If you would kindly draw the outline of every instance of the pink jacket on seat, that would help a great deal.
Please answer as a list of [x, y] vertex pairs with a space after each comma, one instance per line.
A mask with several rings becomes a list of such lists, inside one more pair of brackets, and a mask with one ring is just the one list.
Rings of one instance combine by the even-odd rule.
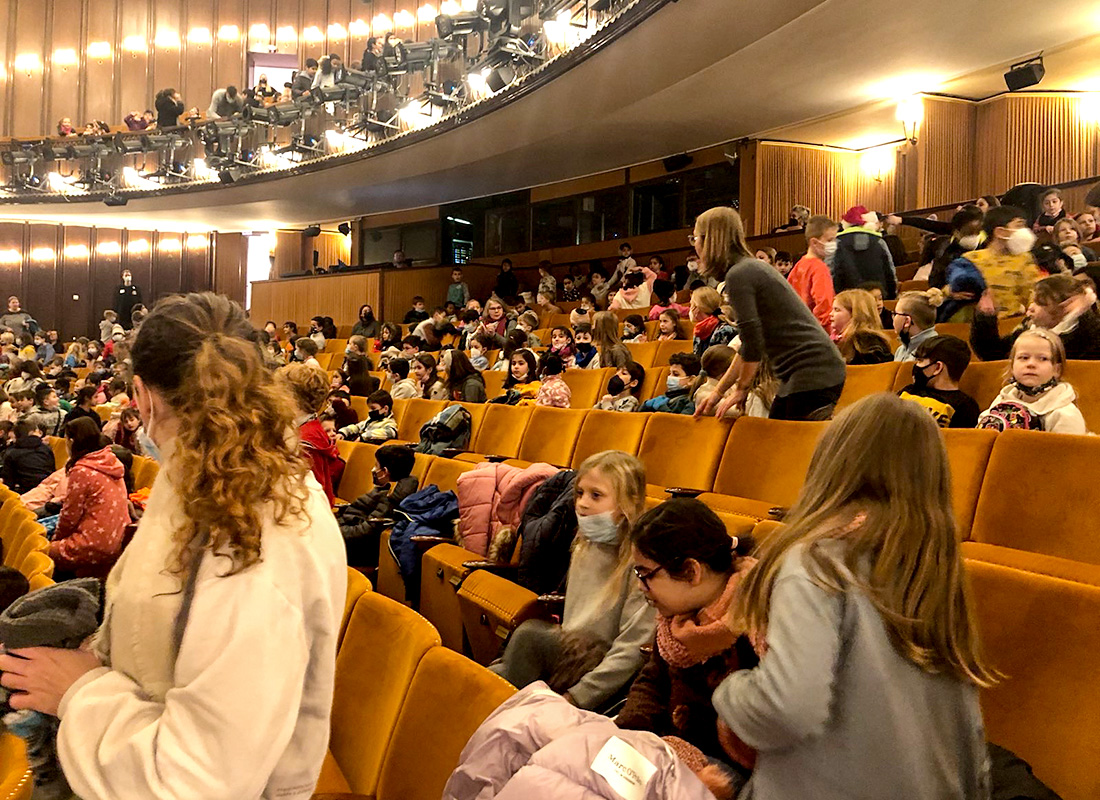
[[[623, 799], [604, 775], [613, 770], [615, 760], [627, 774], [626, 778], [640, 784], [632, 794], [641, 800], [715, 800], [706, 787], [658, 736], [649, 732], [620, 730], [610, 718], [574, 707], [539, 681], [516, 693], [491, 714], [474, 733], [461, 754], [459, 765], [448, 781], [443, 794], [444, 800], [590, 800], [594, 798]], [[604, 751], [605, 747], [617, 757], [611, 759]]]
[[525, 505], [543, 481], [559, 471], [557, 467], [544, 463], [536, 463], [523, 468], [501, 463], [485, 462], [458, 477], [457, 492], [460, 512], [459, 531], [465, 548], [481, 556], [486, 555], [491, 537], [504, 526], [516, 527], [520, 522]]

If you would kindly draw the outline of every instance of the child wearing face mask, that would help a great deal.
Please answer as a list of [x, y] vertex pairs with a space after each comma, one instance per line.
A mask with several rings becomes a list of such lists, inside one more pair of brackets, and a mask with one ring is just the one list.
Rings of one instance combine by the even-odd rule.
[[479, 336], [474, 338], [469, 345], [469, 355], [472, 366], [479, 371], [484, 371], [489, 369], [488, 359], [486, 354], [489, 349], [483, 339]]
[[378, 390], [367, 397], [368, 415], [366, 419], [339, 429], [337, 433], [338, 438], [351, 441], [376, 441], [393, 439], [397, 437], [397, 423], [392, 412], [393, 402], [392, 396], [384, 390]]
[[938, 313], [938, 321], [969, 322], [973, 316], [975, 301], [981, 298], [1000, 319], [1022, 313], [1027, 305], [1032, 288], [1041, 276], [1030, 251], [1037, 237], [1028, 227], [1025, 213], [1016, 207], [999, 206], [989, 210], [984, 217], [983, 230], [986, 236], [986, 247], [965, 253], [947, 267], [947, 299]]
[[1061, 380], [1066, 358], [1061, 339], [1051, 331], [1036, 328], [1021, 333], [1014, 342], [1010, 356], [1009, 372], [1004, 387], [988, 409], [979, 418], [977, 427], [999, 430], [1018, 428], [1070, 434], [1087, 434], [1087, 427], [1082, 414], [1075, 404], [1076, 392], [1070, 384]]
[[565, 587], [565, 603], [561, 626], [535, 619], [524, 622], [514, 632], [501, 659], [489, 668], [518, 688], [542, 679], [577, 707], [598, 710], [630, 682], [646, 660], [641, 647], [653, 640], [656, 615], [647, 603], [631, 567], [629, 530], [644, 508], [646, 486], [644, 465], [635, 457], [620, 451], [603, 451], [587, 458], [577, 471], [575, 509], [579, 526], [571, 552]]
[[893, 361], [901, 362], [914, 360], [917, 349], [923, 342], [938, 335], [935, 326], [937, 309], [944, 301], [942, 293], [934, 288], [926, 291], [912, 291], [902, 293], [892, 313], [892, 328], [899, 338], [900, 344], [894, 353]]
[[836, 238], [839, 226], [826, 215], [814, 215], [808, 221], [804, 231], [807, 242], [807, 253], [790, 269], [787, 280], [828, 333], [832, 334], [831, 313], [835, 293], [833, 281], [828, 265], [837, 248]]
[[573, 334], [568, 327], [558, 326], [552, 329], [551, 334], [549, 353], [558, 356], [566, 369], [575, 367], [575, 346]]
[[700, 359], [692, 353], [679, 352], [669, 355], [669, 374], [666, 380], [666, 389], [664, 394], [646, 401], [637, 410], [644, 412], [657, 412], [681, 414], [693, 414], [695, 407], [692, 397], [692, 388], [701, 368]]
[[912, 368], [913, 382], [898, 392], [900, 398], [915, 402], [928, 410], [940, 428], [972, 428], [976, 426], [980, 411], [978, 404], [972, 397], [959, 390], [959, 382], [970, 362], [971, 354], [968, 345], [958, 337], [943, 335], [924, 340], [917, 349]]
[[657, 633], [648, 662], [632, 686], [616, 722], [622, 729], [651, 731], [662, 738], [718, 798], [733, 798], [734, 790], [745, 782], [755, 761], [755, 752], [742, 742], [719, 720], [711, 700], [714, 688], [735, 670], [753, 668], [760, 662], [747, 635], [731, 626], [729, 609], [743, 574], [756, 562], [737, 556], [737, 544], [716, 514], [698, 499], [674, 498], [645, 513], [631, 532], [633, 570], [647, 599], [657, 612]]
[[409, 448], [397, 445], [384, 445], [376, 451], [372, 479], [374, 488], [351, 503], [337, 510], [337, 520], [346, 545], [348, 564], [358, 567], [378, 567], [379, 536], [385, 526], [382, 521], [408, 496], [418, 490], [418, 479], [411, 474], [415, 459], [413, 451]]
[[633, 412], [639, 408], [639, 397], [645, 377], [645, 369], [635, 362], [631, 361], [625, 366], [619, 368], [609, 381], [606, 394], [594, 405], [595, 409], [623, 412]]
[[590, 323], [581, 323], [573, 326], [573, 336], [575, 344], [575, 367], [585, 369], [593, 362], [596, 354], [596, 349], [592, 341], [592, 328]]
[[645, 323], [641, 316], [637, 314], [631, 314], [624, 321], [622, 339], [624, 343], [628, 342], [633, 343], [644, 343], [648, 341], [645, 329]]

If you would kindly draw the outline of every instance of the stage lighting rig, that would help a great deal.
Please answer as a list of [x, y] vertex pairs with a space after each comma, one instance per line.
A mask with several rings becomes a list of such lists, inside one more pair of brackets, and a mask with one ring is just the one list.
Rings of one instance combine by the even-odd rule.
[[436, 17], [435, 22], [439, 38], [449, 40], [456, 36], [464, 36], [476, 33], [483, 33], [489, 29], [489, 20], [476, 11], [463, 11], [452, 15], [441, 14]]
[[127, 135], [120, 132], [115, 135], [113, 142], [116, 152], [125, 155], [130, 155], [143, 153], [141, 136]]
[[38, 153], [44, 161], [58, 161], [69, 160], [70, 156], [70, 148], [67, 143], [48, 141], [44, 141], [36, 147]]

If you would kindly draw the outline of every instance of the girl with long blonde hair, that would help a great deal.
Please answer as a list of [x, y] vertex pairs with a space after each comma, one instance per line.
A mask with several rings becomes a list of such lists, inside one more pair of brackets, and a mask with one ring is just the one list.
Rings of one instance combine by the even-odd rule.
[[762, 657], [756, 669], [733, 673], [716, 690], [713, 700], [720, 717], [758, 755], [751, 783], [763, 797], [812, 797], [821, 800], [861, 797], [988, 797], [988, 767], [978, 691], [996, 680], [980, 649], [973, 607], [957, 539], [947, 455], [936, 424], [924, 408], [885, 393], [862, 399], [835, 419], [817, 446], [801, 493], [784, 526], [762, 545], [757, 566], [745, 576], [734, 602], [735, 630], [748, 631]]
[[524, 621], [514, 632], [500, 661], [489, 668], [519, 688], [542, 679], [580, 708], [599, 709], [635, 676], [645, 660], [640, 647], [652, 641], [656, 620], [629, 568], [632, 559], [629, 531], [645, 509], [645, 468], [637, 458], [622, 451], [605, 451], [586, 458], [575, 476], [575, 507], [579, 529], [573, 541], [565, 583], [565, 605], [561, 626], [537, 620]]
[[731, 208], [717, 206], [698, 216], [690, 240], [702, 263], [702, 274], [720, 280], [725, 278], [724, 291], [733, 308], [742, 342], [740, 352], [718, 384], [717, 391], [696, 407], [696, 416], [724, 416], [729, 410], [746, 404], [750, 386], [764, 356], [768, 357], [780, 384], [769, 412], [770, 418], [798, 420], [826, 418], [830, 416], [842, 392], [845, 379], [845, 364], [820, 323], [786, 280], [774, 267], [755, 258], [748, 248], [740, 216]]
[[596, 350], [596, 354], [588, 365], [588, 369], [595, 369], [612, 367], [616, 368], [624, 367], [633, 360], [628, 349], [622, 342], [619, 331], [620, 324], [618, 318], [608, 310], [595, 313], [592, 324], [592, 343]]
[[309, 799], [325, 756], [334, 679], [336, 645], [345, 603], [347, 578], [344, 543], [322, 490], [297, 451], [294, 398], [265, 366], [255, 333], [240, 306], [222, 296], [206, 293], [163, 298], [143, 322], [132, 350], [136, 398], [151, 448], [162, 464], [137, 531], [107, 579], [105, 619], [91, 650], [34, 648], [0, 656], [6, 687], [15, 692], [10, 705], [65, 717], [56, 737], [65, 776], [75, 795], [86, 798], [167, 796], [181, 791], [203, 797]]
[[860, 289], [844, 290], [835, 296], [832, 311], [832, 326], [837, 346], [846, 363], [852, 365], [885, 363], [894, 360], [888, 341], [882, 331], [874, 297], [870, 292]]

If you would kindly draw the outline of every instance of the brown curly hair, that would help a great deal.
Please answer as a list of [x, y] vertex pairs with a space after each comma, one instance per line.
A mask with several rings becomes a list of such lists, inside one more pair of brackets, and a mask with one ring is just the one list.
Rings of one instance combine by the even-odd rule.
[[294, 396], [298, 408], [302, 413], [319, 414], [327, 404], [331, 388], [329, 374], [319, 367], [303, 363], [293, 363], [278, 369], [277, 375], [281, 381], [285, 382]]
[[264, 507], [270, 503], [277, 524], [292, 516], [304, 517], [306, 461], [298, 455], [294, 438], [295, 404], [287, 387], [265, 368], [256, 334], [239, 305], [212, 292], [170, 296], [159, 301], [142, 325], [132, 348], [133, 370], [145, 385], [159, 392], [180, 421], [174, 452], [165, 467], [184, 503], [185, 520], [171, 535], [178, 546], [166, 569], [181, 578], [190, 568], [188, 553], [205, 537], [205, 548], [232, 561], [228, 576], [244, 570], [261, 560], [261, 521]]

